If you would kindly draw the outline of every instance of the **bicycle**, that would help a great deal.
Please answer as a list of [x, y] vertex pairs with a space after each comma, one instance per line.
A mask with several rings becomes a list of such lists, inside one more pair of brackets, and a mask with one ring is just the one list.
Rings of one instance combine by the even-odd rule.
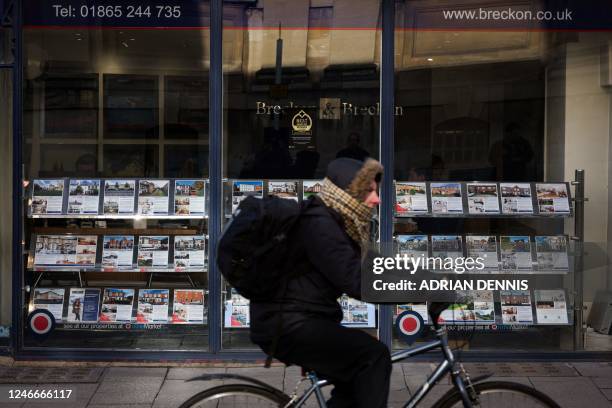
[[[536, 407], [549, 408], [560, 408], [558, 404], [544, 393], [522, 384], [503, 381], [484, 381], [492, 375], [484, 375], [471, 379], [461, 363], [457, 361], [449, 345], [446, 329], [438, 323], [438, 318], [449, 303], [433, 303], [428, 310], [432, 320], [436, 339], [425, 344], [393, 353], [391, 357], [393, 363], [436, 349], [441, 349], [444, 359], [422, 385], [402, 407], [407, 408], [415, 407], [448, 372], [454, 386], [432, 406], [438, 408], [506, 407], [521, 408]], [[314, 394], [319, 407], [326, 408], [326, 402], [321, 389], [330, 384], [327, 380], [319, 378], [314, 371], [303, 370], [303, 378], [299, 381], [291, 395], [256, 379], [235, 374], [208, 374], [193, 378], [188, 381], [239, 379], [247, 383], [226, 384], [214, 387], [196, 394], [180, 406], [180, 408], [221, 407], [229, 406], [236, 407], [273, 407], [294, 408], [303, 407], [307, 400]], [[310, 381], [310, 386], [300, 396], [297, 392], [300, 384], [306, 380]]]

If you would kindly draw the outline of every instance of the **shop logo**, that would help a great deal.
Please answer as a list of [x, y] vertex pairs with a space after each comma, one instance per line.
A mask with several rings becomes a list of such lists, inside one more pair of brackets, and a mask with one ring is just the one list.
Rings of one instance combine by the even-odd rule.
[[291, 122], [293, 130], [293, 135], [310, 135], [313, 123], [311, 118], [305, 111], [301, 110], [296, 114], [294, 115]]
[[326, 120], [340, 120], [341, 107], [340, 109], [341, 102], [340, 98], [320, 98], [319, 107], [319, 119]]

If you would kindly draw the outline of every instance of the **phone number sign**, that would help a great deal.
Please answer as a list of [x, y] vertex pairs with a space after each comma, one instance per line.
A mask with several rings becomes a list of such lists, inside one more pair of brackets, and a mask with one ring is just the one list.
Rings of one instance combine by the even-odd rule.
[[209, 2], [194, 0], [181, 1], [169, 0], [164, 2], [152, 1], [135, 1], [95, 2], [86, 0], [76, 1], [67, 1], [25, 0], [24, 5], [24, 23], [26, 27], [99, 27], [168, 27], [209, 27]]

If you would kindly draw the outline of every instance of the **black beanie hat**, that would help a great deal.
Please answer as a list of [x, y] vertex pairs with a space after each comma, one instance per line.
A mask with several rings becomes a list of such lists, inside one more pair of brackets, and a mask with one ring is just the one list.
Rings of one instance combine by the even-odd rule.
[[372, 180], [379, 182], [383, 169], [382, 165], [376, 160], [369, 158], [365, 162], [350, 158], [338, 158], [329, 163], [327, 170], [326, 177], [338, 187], [346, 191], [353, 197], [359, 200], [363, 200], [370, 186]]
[[362, 167], [365, 162], [350, 158], [339, 158], [330, 162], [327, 168], [326, 177], [330, 179], [334, 184], [343, 190], [346, 190], [358, 172]]

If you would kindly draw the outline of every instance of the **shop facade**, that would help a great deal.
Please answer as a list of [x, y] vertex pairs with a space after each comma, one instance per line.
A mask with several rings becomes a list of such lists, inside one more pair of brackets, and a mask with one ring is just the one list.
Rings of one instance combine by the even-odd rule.
[[[1, 113], [2, 148], [13, 153], [3, 158], [2, 193], [0, 297], [0, 326], [10, 327], [12, 352], [18, 358], [144, 359], [252, 359], [264, 357], [249, 340], [248, 302], [224, 282], [214, 260], [216, 243], [233, 210], [244, 196], [273, 194], [300, 201], [318, 192], [327, 164], [336, 157], [378, 157], [385, 167], [378, 218], [380, 242], [393, 243], [392, 252], [417, 250], [451, 252], [485, 251], [497, 257], [487, 273], [537, 279], [538, 286], [525, 291], [479, 291], [460, 307], [463, 317], [447, 319], [452, 341], [467, 348], [468, 358], [610, 358], [612, 349], [606, 307], [612, 288], [608, 251], [612, 227], [610, 199], [612, 36], [602, 25], [569, 26], [544, 20], [476, 23], [447, 14], [467, 10], [534, 12], [550, 9], [541, 1], [513, 4], [472, 1], [459, 7], [452, 1], [327, 0], [179, 1], [169, 4], [120, 2], [112, 5], [88, 1], [57, 3], [22, 0], [4, 4], [9, 20], [3, 34], [13, 33], [15, 49], [6, 48], [1, 90], [13, 109]], [[377, 306], [342, 297], [346, 325], [369, 331], [394, 349], [404, 346], [392, 329], [395, 316], [405, 309], [424, 310], [423, 302]]]

